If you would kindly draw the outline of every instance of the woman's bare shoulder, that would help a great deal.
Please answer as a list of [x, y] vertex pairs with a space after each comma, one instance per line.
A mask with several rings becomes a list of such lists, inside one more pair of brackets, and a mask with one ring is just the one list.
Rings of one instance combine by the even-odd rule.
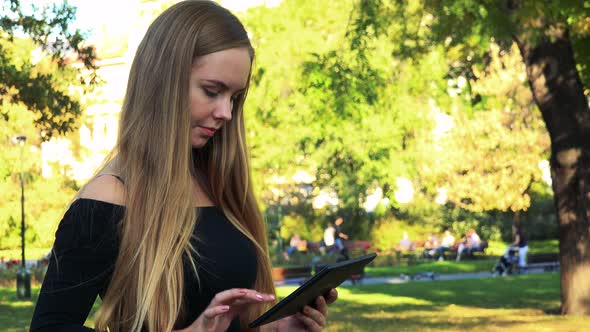
[[110, 174], [101, 174], [90, 181], [81, 191], [79, 197], [82, 198], [95, 200], [120, 205], [125, 205], [125, 186], [119, 178]]

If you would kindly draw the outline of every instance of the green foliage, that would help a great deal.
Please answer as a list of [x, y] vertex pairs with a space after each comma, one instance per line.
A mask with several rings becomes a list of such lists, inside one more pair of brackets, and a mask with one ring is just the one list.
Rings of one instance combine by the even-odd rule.
[[[314, 222], [315, 220], [310, 221], [300, 215], [294, 214], [289, 214], [282, 219], [282, 226], [280, 232], [281, 236], [285, 241], [289, 241], [291, 237], [295, 234], [299, 234], [302, 240], [318, 242], [322, 239], [323, 233], [323, 222]], [[288, 245], [288, 242], [285, 243]]]
[[[501, 240], [513, 218], [512, 211], [520, 211], [526, 220], [540, 210], [524, 213], [532, 204], [531, 188], [540, 184], [539, 161], [547, 158], [548, 139], [540, 117], [536, 114], [524, 74], [522, 59], [504, 38], [491, 39], [492, 34], [508, 36], [508, 25], [498, 29], [499, 21], [508, 19], [493, 4], [469, 1], [447, 2], [342, 1], [335, 3], [311, 1], [283, 1], [278, 8], [255, 8], [244, 15], [245, 24], [250, 30], [258, 54], [247, 108], [249, 135], [254, 171], [264, 205], [270, 207], [277, 204], [274, 191], [283, 191], [281, 205], [304, 220], [303, 232], [309, 232], [309, 226], [325, 222], [324, 216], [343, 214], [348, 218], [343, 230], [359, 238], [370, 237], [373, 215], [368, 215], [361, 207], [368, 193], [379, 187], [390, 203], [385, 209], [383, 204], [375, 216], [399, 219], [437, 232], [444, 226], [450, 226], [458, 233], [475, 226], [483, 237]], [[312, 196], [323, 190], [336, 193], [340, 201], [335, 211], [310, 209], [311, 197], [297, 197], [297, 185], [289, 177], [299, 170], [304, 170], [316, 177], [308, 191]], [[399, 177], [410, 179], [415, 187], [414, 201], [399, 205], [394, 195]], [[437, 117], [451, 117], [453, 125], [450, 131], [440, 133]], [[447, 203], [443, 205], [433, 203], [440, 188], [447, 190]], [[294, 220], [289, 219], [282, 232], [285, 239], [294, 232]], [[457, 33], [452, 29], [466, 22], [478, 22]], [[457, 20], [445, 26], [442, 22], [464, 14], [465, 20]], [[279, 176], [284, 176], [287, 182], [279, 185], [272, 181]], [[441, 10], [439, 17], [433, 7]]]
[[[37, 260], [42, 258], [50, 252], [51, 247], [39, 248], [28, 246], [26, 248], [26, 259], [30, 259]], [[19, 245], [13, 249], [0, 249], [0, 258], [9, 259], [21, 259], [21, 253], [20, 242]]]
[[[527, 241], [528, 247], [529, 245], [528, 257], [539, 254], [543, 255], [550, 254], [559, 254], [559, 240], [555, 239], [551, 240], [537, 240]], [[507, 241], [488, 241], [488, 247], [485, 251], [486, 255], [499, 257], [505, 253], [507, 247], [512, 244], [512, 238]]]
[[[79, 30], [72, 31], [69, 26], [75, 16], [76, 9], [66, 2], [42, 8], [33, 7], [28, 11], [23, 10], [18, 0], [11, 0], [2, 4], [0, 8], [3, 13], [0, 24], [0, 105], [9, 103], [25, 105], [27, 109], [35, 114], [34, 120], [42, 139], [47, 140], [56, 134], [64, 134], [74, 129], [75, 121], [81, 114], [81, 106], [75, 94], [70, 91], [72, 84], [81, 88], [85, 91], [89, 91], [99, 82], [96, 72], [94, 47], [85, 45], [84, 37]], [[51, 67], [44, 62], [32, 63], [33, 48], [27, 46], [25, 54], [17, 47], [18, 39], [14, 36], [22, 36], [31, 41], [39, 58], [46, 56], [50, 58]], [[72, 61], [79, 61], [83, 66], [79, 69], [74, 69], [71, 65]], [[6, 121], [10, 117], [3, 107], [0, 114]]]
[[21, 188], [20, 183], [21, 159], [21, 148], [12, 142], [12, 138], [17, 135], [27, 135], [27, 141], [23, 149], [23, 162], [22, 167], [24, 171], [26, 239], [28, 246], [50, 248], [53, 242], [53, 235], [68, 203], [76, 192], [75, 184], [63, 175], [59, 174], [49, 178], [41, 177], [41, 162], [40, 140], [32, 120], [33, 114], [24, 110], [22, 105], [6, 105], [5, 110], [10, 117], [10, 121], [0, 119], [0, 146], [3, 152], [0, 156], [0, 190], [3, 198], [0, 202], [0, 249], [20, 248], [21, 208]]
[[[530, 91], [526, 84], [524, 66], [518, 50], [515, 46], [509, 51], [501, 51], [496, 44], [490, 44], [489, 62], [485, 70], [480, 70], [475, 67], [471, 67], [471, 79], [461, 74], [456, 78], [449, 79], [449, 91], [455, 95], [452, 106], [447, 109], [451, 129], [446, 133], [433, 136], [432, 144], [439, 148], [426, 155], [420, 162], [421, 173], [428, 186], [445, 189], [448, 201], [454, 205], [478, 213], [484, 211], [526, 211], [530, 205], [530, 197], [529, 192], [532, 184], [541, 181], [540, 161], [546, 159], [549, 149], [549, 138], [540, 116], [535, 111]], [[473, 98], [477, 98], [479, 102], [472, 104]]]
[[[300, 92], [300, 86], [303, 62], [313, 59], [312, 52], [319, 54], [341, 43], [345, 32], [341, 22], [346, 22], [353, 1], [340, 1], [332, 3], [312, 1], [284, 1], [276, 8], [257, 7], [246, 12], [242, 18], [251, 35], [252, 41], [257, 51], [251, 88], [246, 106], [248, 135], [253, 168], [257, 183], [268, 192], [273, 184], [271, 180], [273, 175], [292, 176], [299, 168], [313, 175], [317, 166], [301, 148], [302, 137], [313, 134], [322, 124], [318, 122], [301, 121], [313, 113], [307, 103], [316, 101]], [[268, 204], [269, 200], [262, 196], [263, 201]]]
[[[547, 185], [539, 183], [534, 183], [531, 188], [531, 208], [521, 215], [521, 220], [524, 234], [530, 239], [544, 240], [547, 239], [557, 239], [559, 235], [558, 223], [556, 219], [552, 188]], [[507, 240], [511, 237], [510, 230], [506, 228], [503, 238]]]
[[[379, 38], [380, 31], [367, 32], [366, 22], [354, 15], [349, 19], [350, 13], [356, 10], [356, 2], [320, 3], [313, 1], [285, 1], [277, 8], [260, 8], [247, 13], [244, 24], [252, 30], [253, 39], [259, 55], [256, 62], [254, 81], [247, 107], [252, 107], [249, 123], [254, 170], [264, 187], [270, 189], [272, 175], [281, 174], [290, 175], [300, 168], [315, 176], [313, 192], [326, 188], [337, 193], [340, 200], [339, 209], [346, 210], [354, 222], [355, 231], [361, 232], [362, 213], [360, 206], [368, 190], [377, 186], [392, 187], [397, 176], [409, 176], [416, 173], [409, 147], [413, 144], [421, 123], [430, 126], [423, 107], [428, 104], [416, 96], [434, 85], [426, 73], [443, 72], [436, 61], [425, 61], [417, 68], [411, 63], [391, 63], [390, 55], [396, 44]], [[434, 89], [443, 92], [444, 83], [440, 78]], [[305, 48], [294, 48], [290, 45], [305, 45]], [[341, 25], [348, 20], [349, 26]], [[278, 56], [284, 61], [275, 61]], [[406, 112], [410, 108], [417, 112]]]
[[433, 233], [431, 226], [425, 223], [415, 223], [411, 224], [406, 221], [394, 219], [395, 218], [384, 218], [375, 222], [375, 224], [371, 231], [371, 240], [372, 246], [381, 250], [387, 252], [396, 247], [396, 246], [402, 238], [404, 232], [407, 232], [409, 239], [413, 241], [420, 240], [424, 240], [429, 233]]
[[445, 223], [444, 213], [445, 211], [441, 205], [437, 204], [425, 193], [416, 193], [412, 202], [407, 204], [401, 205], [399, 207], [396, 211], [396, 215], [401, 219], [405, 220], [410, 224], [423, 224], [431, 229], [430, 233], [436, 229], [441, 229]]
[[502, 234], [511, 228], [512, 215], [501, 211], [473, 212], [455, 207], [449, 207], [446, 211], [446, 217], [449, 221], [447, 225], [452, 231], [457, 239], [461, 238], [469, 229], [474, 228], [483, 241], [500, 241], [502, 238]]
[[529, 241], [528, 240], [529, 250], [529, 255], [540, 254], [555, 253], [559, 253], [559, 240], [554, 239], [554, 240]]
[[590, 8], [586, 1], [578, 1], [574, 0], [566, 1], [553, 0], [547, 1], [473, 1], [469, 0], [457, 1], [428, 1], [425, 10], [433, 15], [432, 30], [435, 43], [443, 41], [452, 35], [451, 47], [455, 46], [465, 49], [464, 55], [471, 53], [478, 57], [486, 53], [489, 41], [493, 38], [509, 48], [513, 37], [521, 39], [525, 38], [533, 45], [543, 38], [552, 38], [551, 30], [561, 26], [569, 30], [582, 79], [588, 88], [590, 56], [590, 48], [587, 42], [590, 37], [589, 23], [587, 19], [590, 15]]
[[[75, 8], [66, 3], [24, 10], [18, 1], [12, 0], [1, 4], [4, 15], [0, 21], [0, 102], [2, 106], [0, 113], [0, 144], [3, 152], [0, 156], [0, 191], [3, 195], [0, 205], [0, 248], [20, 248], [21, 214], [21, 196], [20, 173], [22, 166], [24, 177], [26, 237], [27, 246], [49, 248], [53, 242], [53, 234], [64, 211], [77, 189], [76, 184], [60, 173], [49, 178], [41, 177], [41, 143], [55, 136], [63, 136], [77, 127], [82, 109], [78, 100], [81, 93], [88, 92], [99, 83], [96, 73], [94, 48], [85, 44], [84, 37], [80, 31], [73, 31], [69, 26], [75, 16]], [[22, 151], [23, 163], [21, 167], [21, 148], [11, 142], [15, 135], [26, 135], [27, 141]], [[72, 62], [78, 62], [80, 66], [72, 66]]]

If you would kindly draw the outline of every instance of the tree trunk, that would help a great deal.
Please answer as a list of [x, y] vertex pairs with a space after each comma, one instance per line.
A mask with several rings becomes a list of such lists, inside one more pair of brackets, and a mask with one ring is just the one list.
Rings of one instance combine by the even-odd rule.
[[526, 36], [515, 36], [525, 63], [528, 77], [534, 99], [541, 112], [551, 139], [551, 156], [550, 161], [555, 203], [560, 235], [560, 253], [562, 314], [590, 315], [590, 112], [587, 99], [583, 92], [583, 87], [575, 64], [573, 51], [567, 29], [553, 25], [535, 44], [531, 44], [531, 38]]

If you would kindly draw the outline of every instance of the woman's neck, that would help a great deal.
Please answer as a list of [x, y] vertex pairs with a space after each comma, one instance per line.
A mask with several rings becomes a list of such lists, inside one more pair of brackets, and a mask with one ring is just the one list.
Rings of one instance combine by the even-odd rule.
[[209, 195], [208, 192], [203, 186], [197, 179], [194, 179], [193, 184], [193, 201], [194, 206], [213, 206], [215, 205], [213, 201]]

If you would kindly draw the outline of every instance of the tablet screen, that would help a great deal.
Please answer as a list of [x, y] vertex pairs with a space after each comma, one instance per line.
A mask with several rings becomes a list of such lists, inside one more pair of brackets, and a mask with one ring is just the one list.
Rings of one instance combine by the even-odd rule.
[[313, 306], [315, 300], [318, 296], [326, 294], [329, 290], [338, 286], [352, 275], [361, 274], [365, 265], [372, 261], [376, 256], [375, 252], [361, 257], [329, 265], [316, 274], [293, 292], [251, 323], [249, 328], [254, 328], [280, 319], [294, 314], [302, 310], [305, 305]]

